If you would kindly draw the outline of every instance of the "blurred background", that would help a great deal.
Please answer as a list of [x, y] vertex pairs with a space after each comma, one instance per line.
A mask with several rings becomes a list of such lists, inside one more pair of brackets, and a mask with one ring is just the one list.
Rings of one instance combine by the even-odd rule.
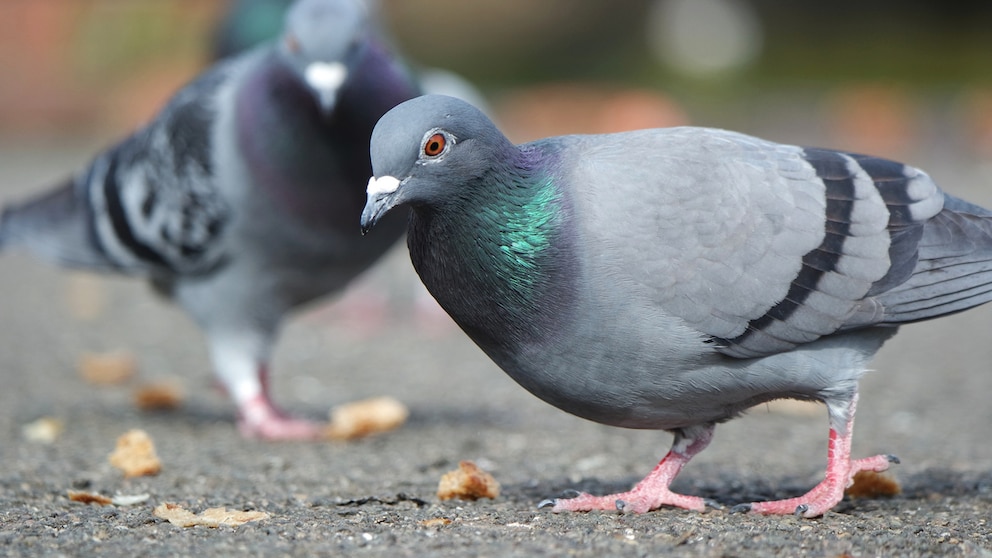
[[[508, 134], [518, 141], [567, 132], [592, 132], [686, 123], [736, 129], [790, 142], [826, 144], [912, 160], [940, 150], [979, 160], [992, 160], [992, 3], [980, 0], [883, 0], [818, 3], [771, 0], [583, 0], [478, 0], [473, 2], [377, 0], [383, 28], [412, 65], [449, 69], [470, 80], [484, 93]], [[0, 13], [0, 145], [109, 141], [147, 119], [178, 86], [209, 64], [217, 49], [218, 27], [236, 2], [242, 14], [232, 21], [240, 40], [257, 40], [277, 32], [284, 0], [3, 0]]]
[[[992, 3], [987, 0], [835, 0], [831, 2], [788, 2], [777, 0], [507, 0], [374, 0], [383, 32], [413, 68], [447, 69], [474, 84], [503, 130], [516, 142], [557, 134], [691, 124], [732, 129], [787, 143], [840, 148], [896, 158], [926, 169], [948, 190], [981, 204], [992, 205]], [[287, 0], [1, 0], [0, 5], [0, 202], [22, 198], [70, 175], [97, 152], [151, 117], [172, 93], [219, 56], [277, 34]], [[171, 340], [190, 324], [183, 318], [163, 322], [177, 311], [148, 294], [144, 285], [123, 279], [67, 274], [31, 259], [6, 256], [0, 262], [14, 278], [26, 269], [47, 280], [22, 281], [13, 295], [0, 297], [0, 315], [19, 316], [15, 306], [26, 296], [51, 306], [58, 333], [87, 348], [148, 347]], [[364, 339], [383, 334], [383, 326], [414, 321], [418, 334], [458, 338], [457, 332], [423, 291], [408, 262], [405, 246], [400, 246], [338, 305], [318, 307], [302, 320], [303, 328], [340, 326], [338, 333]], [[293, 398], [323, 402], [335, 379], [295, 375]], [[111, 323], [121, 312], [139, 326], [131, 337], [105, 335], [92, 324]], [[141, 351], [147, 367], [170, 375], [175, 367], [161, 351]], [[146, 314], [151, 309], [156, 323], [172, 324], [156, 338]], [[279, 358], [308, 359], [304, 351], [285, 349]], [[205, 357], [194, 364], [208, 378]], [[65, 319], [87, 327], [64, 327]]]

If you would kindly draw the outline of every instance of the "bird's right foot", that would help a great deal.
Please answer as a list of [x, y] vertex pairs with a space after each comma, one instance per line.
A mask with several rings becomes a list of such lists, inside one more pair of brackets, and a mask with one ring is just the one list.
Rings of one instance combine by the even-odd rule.
[[294, 440], [316, 440], [322, 438], [326, 428], [326, 424], [299, 418], [290, 417], [275, 407], [263, 394], [242, 406], [238, 421], [238, 427], [240, 434], [244, 437], [271, 441]]

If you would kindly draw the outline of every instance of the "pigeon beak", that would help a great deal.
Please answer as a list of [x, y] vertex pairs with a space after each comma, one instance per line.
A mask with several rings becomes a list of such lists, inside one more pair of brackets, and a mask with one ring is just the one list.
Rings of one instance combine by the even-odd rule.
[[326, 114], [331, 113], [335, 106], [339, 89], [348, 78], [348, 68], [340, 62], [327, 63], [321, 62], [314, 62], [306, 67], [304, 74], [305, 81], [314, 92], [321, 109]]
[[363, 235], [367, 234], [375, 225], [381, 217], [387, 213], [394, 205], [394, 195], [401, 184], [400, 180], [394, 177], [386, 175], [378, 178], [374, 177], [370, 178], [367, 188], [367, 201], [361, 217], [361, 229]]

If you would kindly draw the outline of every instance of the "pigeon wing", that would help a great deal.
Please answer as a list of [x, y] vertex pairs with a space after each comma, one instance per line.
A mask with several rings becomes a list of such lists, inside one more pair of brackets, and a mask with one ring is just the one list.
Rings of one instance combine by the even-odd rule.
[[[881, 304], [870, 296], [905, 281], [914, 271], [924, 224], [941, 210], [944, 196], [924, 172], [898, 163], [834, 151], [780, 145], [736, 133], [698, 128], [678, 128], [607, 137], [587, 150], [575, 179], [580, 202], [598, 223], [584, 229], [586, 241], [593, 245], [594, 262], [666, 313], [678, 317], [732, 357], [755, 357], [785, 351], [842, 329], [882, 322]], [[622, 137], [625, 150], [610, 144]]]
[[202, 119], [201, 108], [194, 104], [179, 107], [153, 126], [135, 135], [94, 162], [86, 179], [98, 242], [109, 258], [125, 269], [150, 267], [163, 268], [182, 274], [202, 271], [214, 267], [222, 257], [221, 234], [228, 219], [228, 205], [216, 187], [207, 141], [211, 136], [208, 130], [195, 128], [210, 125]]

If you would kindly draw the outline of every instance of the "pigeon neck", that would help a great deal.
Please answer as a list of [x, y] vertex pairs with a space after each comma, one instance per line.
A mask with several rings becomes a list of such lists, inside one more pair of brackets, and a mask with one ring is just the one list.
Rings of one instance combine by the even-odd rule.
[[[391, 107], [415, 94], [410, 85], [392, 84], [393, 76], [380, 78], [385, 84], [366, 76], [365, 60], [352, 73], [354, 78], [343, 84], [334, 113], [322, 114], [315, 97], [296, 73], [272, 51], [269, 59], [248, 76], [236, 99], [237, 138], [247, 166], [266, 202], [311, 226], [335, 226], [354, 222], [354, 215], [360, 214], [365, 202], [364, 186], [371, 174], [368, 147], [371, 131], [378, 118]], [[370, 50], [365, 59], [379, 52]]]
[[487, 352], [531, 339], [549, 324], [563, 305], [559, 299], [567, 295], [570, 281], [569, 262], [559, 256], [567, 239], [562, 230], [567, 214], [566, 204], [546, 161], [540, 161], [540, 153], [523, 151], [507, 163], [495, 166], [479, 178], [471, 201], [456, 201], [451, 205], [433, 210], [426, 208], [415, 209], [408, 239], [414, 264], [425, 284], [455, 321]]

